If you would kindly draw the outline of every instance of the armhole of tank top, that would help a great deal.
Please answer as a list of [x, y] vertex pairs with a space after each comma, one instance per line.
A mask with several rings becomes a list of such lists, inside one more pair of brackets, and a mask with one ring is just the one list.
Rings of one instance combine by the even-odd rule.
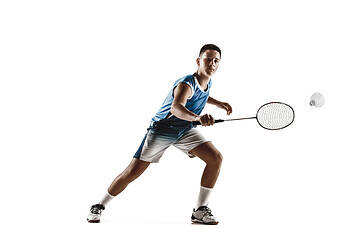
[[191, 99], [193, 97], [194, 93], [194, 89], [192, 85], [190, 83], [186, 82], [180, 82], [175, 86], [173, 88], [172, 93], [172, 97], [174, 97], [174, 91], [177, 86], [181, 83], [184, 83], [188, 85], [191, 89], [192, 93], [188, 98], [189, 99]]

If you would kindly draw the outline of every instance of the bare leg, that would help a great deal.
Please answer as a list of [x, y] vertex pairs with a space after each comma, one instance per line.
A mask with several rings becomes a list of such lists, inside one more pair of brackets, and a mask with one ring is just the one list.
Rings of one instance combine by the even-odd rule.
[[222, 157], [221, 153], [217, 150], [211, 142], [206, 142], [197, 147], [193, 149], [190, 153], [198, 157], [203, 160], [206, 164], [205, 169], [204, 169], [201, 181], [201, 186], [208, 188], [213, 188], [217, 180], [220, 170], [222, 161]]
[[150, 164], [151, 163], [147, 162], [134, 158], [133, 158], [131, 162], [125, 170], [120, 174], [116, 177], [108, 189], [109, 194], [116, 196], [124, 190], [127, 186], [130, 183], [140, 176], [147, 168]]

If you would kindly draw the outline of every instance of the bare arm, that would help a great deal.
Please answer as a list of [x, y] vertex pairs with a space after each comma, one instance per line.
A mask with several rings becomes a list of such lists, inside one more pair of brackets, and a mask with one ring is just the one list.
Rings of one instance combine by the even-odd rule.
[[171, 108], [171, 113], [175, 115], [177, 117], [184, 120], [192, 122], [193, 121], [200, 121], [203, 126], [209, 126], [214, 124], [214, 119], [211, 115], [207, 114], [206, 114], [199, 116], [194, 113], [190, 111], [185, 107], [186, 105], [187, 99], [191, 96], [192, 92], [191, 88], [186, 84], [185, 83], [181, 83], [175, 88], [174, 93], [174, 99]]
[[207, 103], [217, 106], [218, 106], [222, 103], [221, 102], [209, 96], [208, 101], [207, 99]]
[[227, 115], [230, 115], [232, 112], [232, 108], [230, 104], [225, 102], [222, 102], [213, 98], [209, 96], [208, 101], [207, 99], [207, 103], [214, 105], [220, 108], [225, 110], [227, 113]]
[[171, 108], [171, 113], [175, 115], [177, 117], [184, 120], [191, 121], [198, 121], [198, 115], [195, 114], [188, 110], [185, 106], [188, 98], [191, 96], [192, 92], [191, 88], [186, 84], [185, 83], [181, 83], [175, 88], [174, 93], [174, 99]]

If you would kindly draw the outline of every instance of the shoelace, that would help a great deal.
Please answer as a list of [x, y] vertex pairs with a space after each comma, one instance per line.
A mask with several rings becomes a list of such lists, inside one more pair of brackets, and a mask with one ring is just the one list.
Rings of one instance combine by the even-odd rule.
[[91, 208], [90, 212], [94, 214], [99, 214], [102, 212], [100, 211], [105, 209], [103, 205], [99, 204], [94, 204], [96, 205], [91, 206]]
[[209, 216], [213, 216], [211, 212], [211, 209], [205, 206], [204, 207], [200, 207], [199, 210], [203, 212], [204, 214]]

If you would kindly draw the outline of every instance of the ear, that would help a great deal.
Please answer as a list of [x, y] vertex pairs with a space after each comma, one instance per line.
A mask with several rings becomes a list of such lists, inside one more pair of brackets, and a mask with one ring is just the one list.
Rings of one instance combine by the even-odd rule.
[[196, 60], [197, 65], [200, 66], [200, 59], [198, 57]]

